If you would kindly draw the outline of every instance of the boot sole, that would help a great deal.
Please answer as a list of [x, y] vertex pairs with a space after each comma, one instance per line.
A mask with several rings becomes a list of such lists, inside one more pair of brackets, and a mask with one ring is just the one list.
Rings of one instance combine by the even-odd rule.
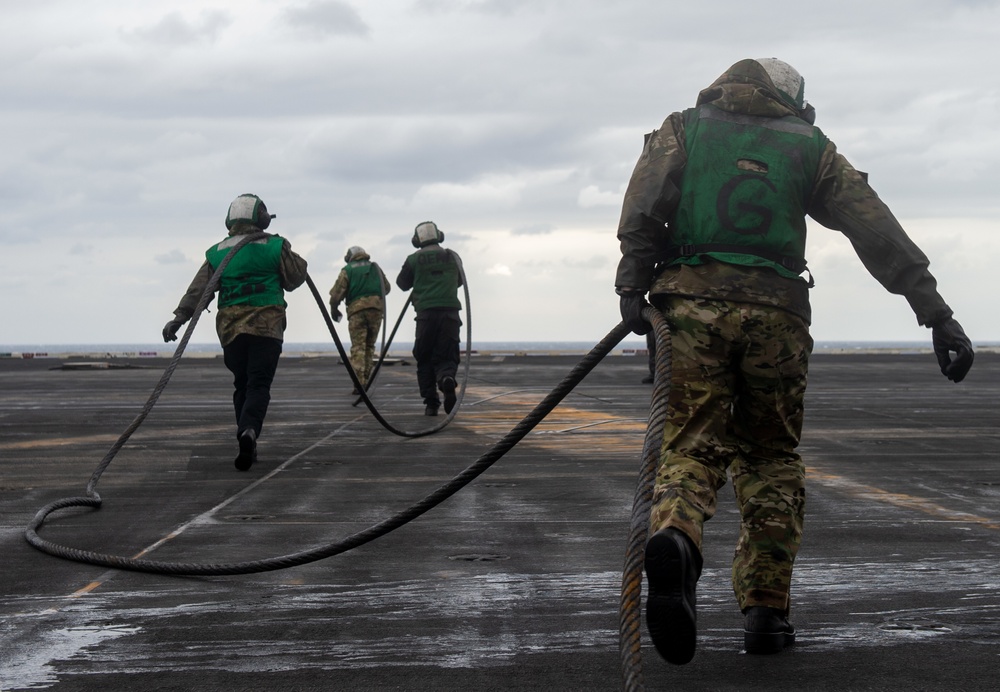
[[647, 544], [644, 565], [649, 587], [646, 609], [648, 631], [653, 644], [657, 651], [667, 662], [680, 666], [691, 661], [696, 650], [696, 616], [694, 603], [689, 603], [685, 595], [688, 589], [689, 568], [687, 551], [677, 543], [677, 539], [667, 533], [656, 533]]

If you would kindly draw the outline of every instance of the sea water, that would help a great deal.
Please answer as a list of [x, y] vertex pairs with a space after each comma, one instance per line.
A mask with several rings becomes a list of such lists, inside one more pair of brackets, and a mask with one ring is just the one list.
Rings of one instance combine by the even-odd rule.
[[[52, 344], [28, 343], [24, 344], [0, 344], [0, 358], [89, 356], [108, 357], [170, 357], [175, 351], [175, 344], [151, 343], [82, 343]], [[581, 341], [491, 341], [487, 342], [472, 342], [473, 353], [550, 354], [587, 354], [597, 343]], [[932, 348], [929, 336], [926, 341], [816, 341], [814, 352], [852, 353], [887, 352], [891, 353], [926, 352]], [[287, 355], [337, 355], [337, 350], [333, 342], [316, 342], [310, 343], [284, 342], [283, 353]], [[644, 339], [624, 339], [612, 352], [621, 355], [646, 355], [646, 343]], [[222, 350], [218, 342], [205, 343], [188, 343], [185, 355], [198, 356], [220, 355]], [[395, 342], [390, 345], [389, 354], [407, 355], [412, 348], [412, 342]], [[976, 343], [976, 349], [995, 349], [1000, 347], [998, 343]], [[463, 339], [462, 348], [464, 353], [466, 346]]]

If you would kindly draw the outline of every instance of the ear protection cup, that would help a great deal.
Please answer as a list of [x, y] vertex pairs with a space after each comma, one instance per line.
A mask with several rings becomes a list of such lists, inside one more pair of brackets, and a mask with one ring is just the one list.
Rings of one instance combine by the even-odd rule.
[[816, 116], [815, 109], [811, 104], [807, 102], [804, 107], [799, 113], [799, 117], [801, 118], [811, 125], [815, 124], [815, 118]]
[[261, 200], [255, 211], [255, 225], [265, 231], [269, 226], [273, 216], [269, 214], [264, 202]]

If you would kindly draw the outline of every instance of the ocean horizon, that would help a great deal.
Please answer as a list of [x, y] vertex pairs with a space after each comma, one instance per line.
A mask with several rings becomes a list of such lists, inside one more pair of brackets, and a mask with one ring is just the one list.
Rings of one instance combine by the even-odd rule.
[[[150, 343], [71, 343], [61, 344], [25, 343], [21, 344], [0, 344], [0, 358], [88, 356], [86, 357], [171, 357], [176, 349], [176, 344]], [[515, 354], [535, 354], [584, 354], [590, 351], [598, 342], [574, 341], [485, 341], [472, 343], [472, 353]], [[813, 353], [834, 352], [923, 352], [933, 350], [929, 336], [925, 341], [816, 341]], [[284, 342], [283, 353], [287, 355], [337, 355], [335, 343], [331, 342]], [[185, 354], [204, 356], [222, 354], [222, 349], [218, 342], [201, 342], [187, 344]], [[646, 349], [645, 339], [624, 339], [612, 352], [624, 355], [644, 354]], [[394, 342], [389, 349], [389, 355], [409, 355], [413, 342]], [[974, 343], [977, 350], [1000, 350], [1000, 342]], [[345, 349], [350, 343], [344, 339]], [[466, 350], [463, 340], [462, 351]]]

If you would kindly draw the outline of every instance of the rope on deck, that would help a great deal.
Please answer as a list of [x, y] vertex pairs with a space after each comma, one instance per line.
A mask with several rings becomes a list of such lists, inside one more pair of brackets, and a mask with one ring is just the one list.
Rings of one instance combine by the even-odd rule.
[[[62, 546], [37, 535], [48, 514], [70, 507], [101, 507], [102, 501], [95, 487], [110, 463], [153, 408], [172, 375], [202, 312], [214, 295], [225, 267], [240, 248], [269, 234], [255, 233], [242, 237], [216, 269], [168, 365], [140, 413], [115, 442], [91, 476], [84, 496], [59, 499], [41, 508], [24, 531], [28, 544], [50, 555], [89, 564], [148, 573], [176, 575], [234, 575], [286, 569], [337, 555], [372, 541], [408, 523], [455, 494], [499, 460], [545, 418], [630, 331], [622, 322], [610, 331], [533, 410], [488, 451], [466, 469], [410, 507], [381, 522], [341, 540], [284, 556], [234, 563], [178, 563], [126, 557]], [[627, 543], [619, 611], [619, 644], [623, 688], [630, 692], [644, 691], [641, 654], [641, 582], [653, 487], [667, 411], [671, 374], [671, 337], [666, 321], [660, 311], [648, 306], [642, 314], [653, 326], [656, 346], [654, 386]], [[410, 438], [437, 432], [452, 420], [464, 395], [468, 378], [471, 317], [467, 314], [467, 348], [464, 379], [456, 406], [440, 424], [419, 432], [396, 429], [380, 415], [357, 378], [322, 298], [308, 274], [306, 279], [356, 388], [376, 419], [391, 432]], [[468, 285], [462, 274], [468, 308]], [[382, 359], [389, 347], [383, 347]]]

